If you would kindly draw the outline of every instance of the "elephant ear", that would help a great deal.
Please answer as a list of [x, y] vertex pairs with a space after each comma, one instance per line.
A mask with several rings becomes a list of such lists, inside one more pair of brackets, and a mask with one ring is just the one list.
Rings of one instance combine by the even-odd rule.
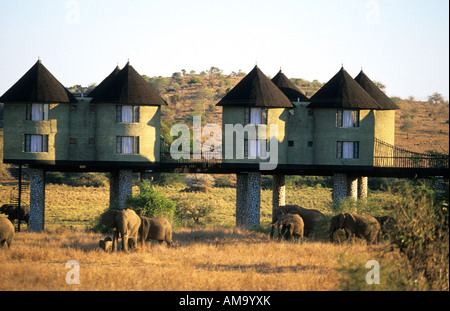
[[117, 226], [115, 218], [117, 213], [120, 211], [116, 210], [107, 210], [107, 211], [103, 213], [100, 217], [100, 222], [107, 227], [113, 229], [111, 228], [115, 228]]
[[345, 221], [348, 223], [350, 223], [350, 226], [354, 226], [356, 224], [356, 220], [353, 214], [347, 213], [345, 215]]

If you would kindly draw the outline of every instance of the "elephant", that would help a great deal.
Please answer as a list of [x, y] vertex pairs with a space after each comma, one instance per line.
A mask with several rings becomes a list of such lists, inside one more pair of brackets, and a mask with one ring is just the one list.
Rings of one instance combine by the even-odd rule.
[[[286, 205], [284, 206], [279, 206], [275, 211], [272, 218], [272, 224], [275, 224], [278, 220], [280, 215], [289, 213], [290, 214], [297, 214], [303, 219], [304, 225], [304, 236], [308, 238], [312, 232], [313, 234], [316, 224], [320, 221], [326, 216], [317, 210], [313, 209], [308, 209], [301, 207], [297, 205]], [[270, 234], [270, 238], [273, 238], [274, 232], [274, 227], [273, 225]]]
[[3, 204], [0, 208], [0, 212], [5, 214], [8, 215], [8, 219], [13, 223], [16, 218], [20, 221], [25, 221], [28, 226], [29, 222], [29, 214], [30, 210], [29, 206], [20, 206], [20, 211], [18, 216], [18, 207], [12, 204]]
[[[287, 241], [294, 238], [303, 238], [304, 234], [304, 222], [302, 218], [297, 214], [291, 214], [283, 214], [279, 215], [278, 220], [273, 226], [277, 226], [279, 239], [280, 241], [283, 236]], [[280, 229], [281, 226], [281, 231]]]
[[353, 237], [363, 238], [367, 240], [367, 244], [374, 244], [376, 241], [379, 233], [381, 229], [380, 225], [377, 220], [373, 217], [369, 215], [361, 215], [349, 213], [341, 213], [331, 218], [331, 222], [329, 232], [330, 241], [333, 242], [334, 238], [334, 232], [339, 229], [344, 229], [345, 231], [347, 240], [353, 240]]
[[102, 224], [113, 230], [112, 250], [116, 252], [116, 242], [118, 245], [119, 234], [121, 235], [122, 241], [122, 251], [128, 251], [129, 241], [130, 239], [130, 248], [133, 248], [137, 245], [139, 228], [141, 224], [141, 220], [139, 216], [131, 209], [119, 210], [115, 210], [111, 209], [103, 213], [100, 218]]
[[379, 223], [381, 228], [380, 235], [380, 239], [381, 237], [381, 236], [389, 238], [390, 236], [393, 232], [396, 222], [396, 221], [393, 217], [389, 216], [376, 216], [378, 217], [374, 217]]
[[141, 225], [139, 229], [140, 243], [144, 244], [145, 241], [154, 240], [158, 240], [161, 244], [164, 240], [168, 244], [166, 245], [171, 246], [173, 242], [172, 239], [172, 227], [170, 223], [166, 218], [162, 217], [151, 218], [140, 216], [141, 220]]
[[112, 239], [109, 237], [107, 237], [103, 240], [99, 240], [99, 247], [102, 249], [107, 253], [112, 252], [113, 248], [112, 247]]
[[9, 249], [11, 246], [11, 244], [15, 234], [15, 230], [13, 225], [11, 221], [5, 218], [0, 218], [0, 247], [1, 247], [6, 243]]

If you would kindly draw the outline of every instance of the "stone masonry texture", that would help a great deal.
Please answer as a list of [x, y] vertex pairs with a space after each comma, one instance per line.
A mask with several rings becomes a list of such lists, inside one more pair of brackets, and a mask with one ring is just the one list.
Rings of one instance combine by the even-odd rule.
[[35, 168], [29, 170], [30, 182], [30, 211], [29, 228], [30, 232], [39, 232], [44, 230], [45, 218], [45, 171], [42, 169], [33, 169]]

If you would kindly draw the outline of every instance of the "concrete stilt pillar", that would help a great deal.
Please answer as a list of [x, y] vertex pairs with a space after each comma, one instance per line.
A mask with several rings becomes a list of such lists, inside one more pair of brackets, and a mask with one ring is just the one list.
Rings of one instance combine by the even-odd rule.
[[30, 206], [29, 229], [30, 232], [39, 232], [44, 230], [45, 220], [45, 171], [42, 169], [36, 169], [32, 168], [29, 170], [30, 186]]
[[119, 189], [119, 172], [117, 171], [114, 171], [110, 172], [110, 198], [109, 203], [110, 207], [115, 206], [119, 206], [119, 201], [118, 197]]
[[260, 223], [260, 200], [261, 178], [261, 173], [237, 173], [236, 196], [236, 226], [243, 226], [247, 227], [252, 226], [258, 226]]
[[338, 203], [340, 200], [344, 199], [347, 195], [347, 175], [343, 173], [336, 173], [334, 174], [334, 178], [333, 195], [332, 193], [333, 201], [334, 203]]
[[121, 209], [125, 208], [126, 203], [126, 199], [128, 195], [132, 194], [132, 171], [128, 170], [122, 170], [116, 171], [111, 172], [110, 183], [110, 206], [116, 206]]
[[[272, 215], [276, 215], [275, 214], [276, 209], [280, 206], [284, 206], [285, 204], [285, 175], [273, 175], [273, 187], [272, 208]], [[274, 220], [273, 218], [272, 221]]]
[[361, 200], [367, 199], [368, 183], [368, 177], [359, 177], [358, 180], [358, 199], [363, 199]]
[[244, 173], [237, 173], [236, 192], [236, 226], [240, 227], [241, 226], [246, 226], [247, 220], [247, 200], [248, 194], [247, 196], [248, 186], [248, 175]]
[[347, 192], [348, 190], [347, 196], [357, 200], [358, 196], [358, 178], [356, 177], [351, 176], [347, 176]]
[[256, 226], [260, 226], [260, 205], [261, 183], [261, 173], [249, 173], [248, 176], [248, 219], [247, 224], [249, 227]]

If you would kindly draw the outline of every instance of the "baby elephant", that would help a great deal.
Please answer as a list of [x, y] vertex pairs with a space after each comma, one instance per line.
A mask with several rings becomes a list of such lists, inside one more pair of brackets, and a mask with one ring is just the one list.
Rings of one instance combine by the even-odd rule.
[[141, 220], [141, 225], [139, 229], [140, 243], [143, 245], [145, 241], [154, 240], [158, 240], [161, 244], [164, 240], [168, 246], [172, 246], [172, 227], [169, 221], [163, 217], [151, 218], [140, 216]]
[[[303, 238], [304, 234], [304, 222], [302, 218], [297, 214], [291, 214], [282, 214], [278, 216], [278, 220], [273, 226], [277, 225], [278, 229], [279, 241], [283, 236], [286, 240], [290, 240], [296, 238]], [[281, 226], [281, 231], [279, 230]]]
[[362, 215], [347, 213], [345, 214], [341, 213], [333, 217], [332, 217], [329, 231], [330, 241], [333, 242], [334, 236], [334, 232], [340, 229], [344, 229], [346, 234], [347, 240], [351, 240], [355, 237], [362, 238], [366, 239], [367, 244], [371, 244], [375, 243], [378, 235], [380, 231], [380, 225], [377, 220], [373, 217], [369, 215]]
[[105, 252], [109, 253], [113, 251], [112, 244], [112, 239], [110, 237], [106, 237], [104, 240], [100, 240], [99, 243], [100, 248], [104, 250]]
[[5, 218], [0, 218], [0, 247], [1, 247], [6, 243], [9, 249], [10, 247], [15, 234], [15, 230], [13, 225], [10, 220], [9, 220]]

